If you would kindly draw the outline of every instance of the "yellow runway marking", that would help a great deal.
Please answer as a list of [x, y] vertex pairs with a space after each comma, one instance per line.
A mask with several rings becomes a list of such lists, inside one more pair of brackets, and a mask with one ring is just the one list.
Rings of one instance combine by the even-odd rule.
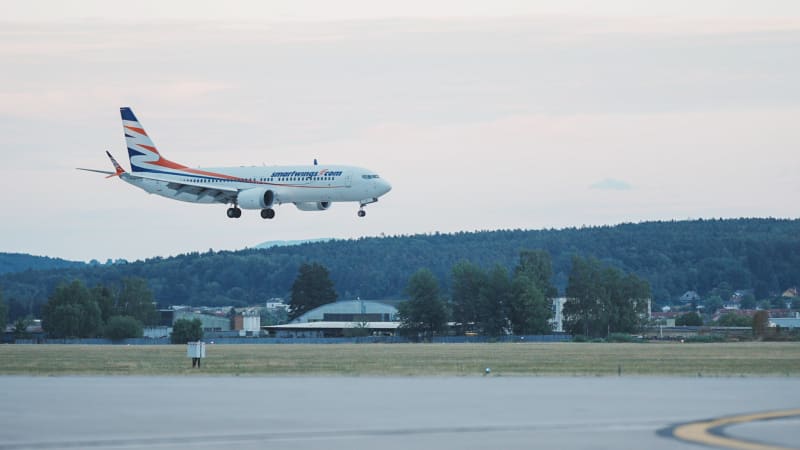
[[676, 427], [673, 432], [674, 436], [683, 440], [707, 445], [739, 450], [792, 450], [790, 448], [746, 441], [714, 434], [712, 430], [722, 427], [736, 424], [789, 417], [800, 416], [800, 409], [789, 410], [743, 415], [690, 423]]

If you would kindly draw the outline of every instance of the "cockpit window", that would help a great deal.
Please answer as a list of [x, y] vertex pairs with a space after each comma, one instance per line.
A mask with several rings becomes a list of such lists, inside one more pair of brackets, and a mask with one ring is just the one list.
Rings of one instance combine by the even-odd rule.
[[379, 175], [373, 174], [364, 174], [366, 175], [362, 175], [362, 178], [366, 180], [372, 179], [376, 179], [380, 178]]

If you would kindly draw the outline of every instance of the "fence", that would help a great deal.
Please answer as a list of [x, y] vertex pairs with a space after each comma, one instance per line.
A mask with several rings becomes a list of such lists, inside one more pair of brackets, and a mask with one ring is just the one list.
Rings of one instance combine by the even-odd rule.
[[[366, 337], [313, 338], [248, 338], [244, 337], [230, 338], [205, 338], [206, 342], [223, 345], [250, 344], [330, 344], [409, 343], [409, 339], [397, 336], [368, 336]], [[551, 335], [508, 336], [491, 337], [487, 336], [442, 336], [433, 338], [431, 343], [449, 343], [453, 344], [466, 343], [531, 343], [554, 342], [570, 342], [573, 336], [564, 334], [553, 334]], [[60, 344], [83, 345], [165, 345], [170, 343], [169, 338], [142, 338], [113, 341], [108, 339], [43, 339], [18, 339], [13, 342], [17, 344]]]

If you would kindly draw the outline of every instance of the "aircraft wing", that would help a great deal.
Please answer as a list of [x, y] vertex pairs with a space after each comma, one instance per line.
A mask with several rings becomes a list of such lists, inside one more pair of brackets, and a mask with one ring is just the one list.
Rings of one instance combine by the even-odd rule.
[[235, 188], [214, 185], [213, 183], [194, 182], [186, 181], [177, 181], [172, 177], [155, 174], [144, 174], [138, 173], [134, 174], [126, 173], [120, 176], [123, 178], [152, 180], [166, 183], [166, 187], [171, 190], [175, 191], [176, 197], [180, 197], [195, 196], [195, 201], [208, 200], [219, 203], [232, 203], [236, 200], [239, 190]]
[[216, 202], [225, 204], [235, 202], [238, 194], [238, 189], [224, 188], [214, 186], [200, 185], [196, 185], [188, 183], [171, 182], [166, 186], [170, 189], [174, 190], [180, 194], [187, 194], [196, 196], [199, 199], [204, 197], [211, 198]]

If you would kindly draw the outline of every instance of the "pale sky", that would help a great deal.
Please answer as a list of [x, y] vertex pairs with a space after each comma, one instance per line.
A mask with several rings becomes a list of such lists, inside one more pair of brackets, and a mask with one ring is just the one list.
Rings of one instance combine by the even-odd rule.
[[[130, 4], [102, 1], [0, 1], [0, 176], [5, 206], [0, 226], [0, 250], [77, 259], [137, 259], [213, 249], [239, 249], [270, 241], [520, 228], [533, 229], [711, 217], [798, 217], [800, 117], [800, 2], [792, 1], [456, 1], [141, 1]], [[336, 204], [326, 213], [306, 213], [284, 204], [273, 221], [262, 220], [257, 211], [244, 211], [241, 220], [227, 219], [224, 205], [193, 205], [150, 195], [118, 180], [74, 170], [75, 166], [109, 169], [105, 149], [128, 166], [118, 107], [131, 106], [165, 157], [192, 166], [307, 164], [317, 157], [324, 163], [366, 166], [390, 180], [394, 189], [359, 219], [356, 204]]]

